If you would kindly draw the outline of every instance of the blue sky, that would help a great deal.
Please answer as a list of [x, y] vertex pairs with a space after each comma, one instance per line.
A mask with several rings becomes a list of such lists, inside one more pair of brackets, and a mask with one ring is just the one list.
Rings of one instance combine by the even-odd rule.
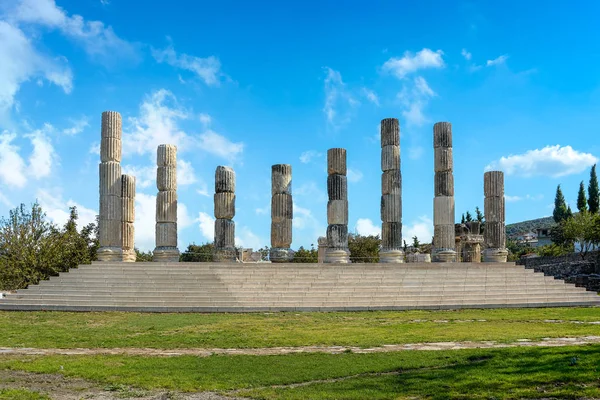
[[155, 1], [96, 0], [0, 0], [0, 215], [7, 215], [9, 208], [38, 199], [51, 219], [64, 223], [70, 205], [77, 205], [83, 222], [92, 221], [98, 209], [98, 149], [101, 111], [115, 110], [123, 114], [123, 170], [137, 176], [136, 243], [142, 250], [154, 249], [155, 147], [164, 142], [179, 146], [179, 244], [182, 251], [188, 243], [212, 241], [214, 172], [217, 165], [232, 165], [237, 175], [236, 244], [256, 248], [270, 244], [270, 165], [278, 163], [292, 163], [295, 213], [292, 248], [314, 244], [326, 229], [326, 150], [334, 146], [348, 149], [350, 230], [364, 234], [379, 233], [380, 165], [379, 120], [390, 117], [399, 118], [401, 127], [404, 237], [428, 241], [432, 235], [433, 171], [432, 125], [439, 120], [453, 123], [456, 215], [483, 205], [483, 171], [492, 168], [506, 171], [507, 223], [550, 215], [556, 186], [559, 182], [574, 208], [579, 181], [588, 179], [590, 166], [600, 157], [599, 123], [600, 107], [600, 30], [596, 27], [600, 3], [535, 2], [352, 1], [290, 2], [251, 2]]

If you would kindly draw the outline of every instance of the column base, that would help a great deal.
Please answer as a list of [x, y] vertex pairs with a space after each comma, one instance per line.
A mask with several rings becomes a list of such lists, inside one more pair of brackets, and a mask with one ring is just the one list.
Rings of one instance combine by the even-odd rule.
[[237, 262], [237, 250], [234, 248], [223, 248], [221, 249], [215, 249], [213, 255], [213, 262], [221, 262], [226, 263]]
[[326, 249], [324, 263], [342, 263], [340, 264], [350, 263], [349, 257], [350, 253], [348, 249]]
[[486, 262], [490, 262], [503, 263], [507, 262], [508, 250], [506, 249], [491, 249], [489, 248], [484, 250], [483, 255], [483, 261]]
[[269, 258], [272, 263], [284, 263], [289, 262], [291, 261], [293, 257], [290, 249], [288, 248], [271, 248], [270, 251]]
[[441, 250], [443, 251], [438, 251], [433, 253], [432, 256], [432, 261], [435, 262], [447, 262], [449, 263], [456, 262], [456, 252], [453, 250]]
[[167, 247], [169, 248], [161, 247], [157, 247], [153, 253], [153, 262], [179, 262], [179, 254], [180, 256], [179, 250], [175, 247], [176, 248]]
[[134, 249], [130, 249], [132, 250], [123, 250], [123, 254], [122, 259], [123, 262], [135, 262], [136, 260], [136, 253]]
[[98, 261], [107, 262], [119, 262], [123, 261], [123, 253], [122, 248], [118, 247], [100, 247], [97, 251], [97, 255]]
[[387, 250], [381, 249], [379, 252], [379, 263], [404, 263], [404, 252], [401, 250]]

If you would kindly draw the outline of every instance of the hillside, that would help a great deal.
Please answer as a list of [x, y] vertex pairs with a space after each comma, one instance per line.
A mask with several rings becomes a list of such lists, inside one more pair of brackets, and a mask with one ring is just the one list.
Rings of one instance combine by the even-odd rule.
[[506, 225], [506, 231], [507, 237], [511, 237], [520, 233], [532, 231], [533, 233], [538, 228], [547, 228], [551, 227], [554, 223], [553, 217], [549, 217], [539, 218]]

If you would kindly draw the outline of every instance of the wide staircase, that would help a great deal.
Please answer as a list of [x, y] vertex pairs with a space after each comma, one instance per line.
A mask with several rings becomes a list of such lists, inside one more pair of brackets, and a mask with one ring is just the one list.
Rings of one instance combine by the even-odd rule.
[[95, 263], [82, 266], [0, 299], [0, 310], [125, 311], [160, 312], [217, 312], [379, 310], [485, 308], [524, 307], [590, 306], [600, 305], [600, 297], [596, 294], [514, 264], [439, 263], [391, 264], [260, 264], [174, 263]]

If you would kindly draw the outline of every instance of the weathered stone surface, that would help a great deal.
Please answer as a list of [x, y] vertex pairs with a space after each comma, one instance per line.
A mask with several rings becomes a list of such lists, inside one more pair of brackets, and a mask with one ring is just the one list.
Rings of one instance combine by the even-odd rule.
[[454, 230], [455, 218], [455, 205], [453, 197], [447, 197], [444, 196], [440, 197], [434, 197], [434, 225], [451, 225]]
[[153, 262], [168, 262], [172, 263], [175, 262], [179, 262], [179, 258], [180, 254], [177, 248], [172, 246], [167, 247], [157, 247], [153, 252]]
[[121, 227], [122, 237], [123, 259], [124, 262], [136, 262], [135, 243], [134, 244], [135, 233], [134, 223], [135, 219], [135, 177], [124, 174], [121, 178], [121, 194], [122, 212], [121, 219], [122, 223]]
[[122, 186], [121, 177], [121, 165], [117, 162], [105, 162], [99, 164], [99, 184], [100, 196], [104, 195], [108, 195], [121, 196], [121, 184]]
[[110, 138], [108, 137], [116, 138], [120, 140], [122, 135], [122, 123], [121, 116], [118, 112], [112, 111], [106, 111], [102, 113], [101, 126], [101, 137], [104, 138]]
[[505, 197], [486, 197], [484, 200], [484, 204], [485, 220], [491, 222], [505, 222]]
[[454, 197], [454, 182], [453, 173], [450, 171], [447, 172], [436, 172], [434, 178], [434, 190], [435, 196], [449, 196]]
[[348, 229], [347, 225], [341, 224], [336, 224], [334, 225], [329, 225], [327, 228], [326, 235], [328, 242], [328, 248], [333, 249], [348, 249]]
[[484, 232], [484, 248], [503, 249], [506, 247], [506, 230], [504, 222], [490, 222], [486, 221]]
[[177, 222], [162, 222], [156, 224], [155, 229], [155, 233], [156, 235], [155, 239], [157, 248], [166, 247], [176, 247], [177, 243]]
[[277, 222], [271, 222], [271, 247], [278, 248], [289, 248], [291, 244], [292, 240], [292, 219], [287, 219]]
[[329, 200], [327, 207], [327, 218], [328, 224], [338, 225], [339, 224], [348, 225], [348, 200]]
[[388, 118], [381, 120], [380, 130], [381, 142], [382, 147], [389, 145], [399, 146], [399, 142], [400, 130], [399, 123], [398, 119], [394, 118]]
[[157, 193], [156, 204], [156, 223], [171, 222], [177, 223], [177, 191], [161, 191]]
[[215, 174], [215, 193], [230, 192], [235, 192], [235, 174], [234, 170], [230, 167], [222, 166], [217, 166]]
[[403, 245], [402, 240], [402, 222], [382, 222], [382, 241], [381, 243], [382, 249], [389, 250], [397, 250], [402, 249]]
[[135, 198], [136, 188], [136, 180], [134, 176], [130, 175], [123, 174], [121, 178], [121, 196], [124, 198]]
[[389, 194], [387, 195], [382, 195], [381, 198], [380, 210], [381, 218], [382, 222], [402, 222], [402, 199], [401, 195], [397, 194]]
[[120, 162], [122, 155], [122, 143], [120, 138], [111, 137], [101, 138], [101, 148], [100, 150], [101, 162], [107, 162], [111, 161], [116, 162]]
[[325, 256], [324, 263], [345, 264], [350, 263], [349, 257], [350, 253], [348, 249], [325, 248]]
[[276, 194], [272, 196], [271, 207], [271, 217], [273, 222], [279, 222], [284, 220], [293, 218], [293, 203], [291, 195], [283, 194]]
[[231, 249], [235, 248], [235, 224], [232, 220], [222, 219], [215, 219], [215, 249]]
[[124, 222], [122, 224], [123, 241], [122, 239], [122, 247], [124, 251], [134, 249], [134, 242], [135, 232], [134, 223]]
[[395, 194], [402, 195], [402, 179], [400, 169], [397, 170], [383, 171], [381, 178], [382, 182], [382, 194], [384, 195], [391, 194]]
[[160, 144], [157, 149], [157, 167], [166, 166], [171, 166], [175, 167], [177, 164], [177, 148], [175, 145], [165, 144]]
[[122, 201], [120, 196], [109, 195], [105, 195], [100, 197], [100, 214], [103, 219], [112, 220], [121, 220], [122, 216]]
[[484, 195], [487, 197], [504, 197], [504, 173], [501, 171], [489, 171], [484, 173]]
[[123, 260], [123, 251], [120, 245], [116, 246], [109, 247], [105, 246], [103, 247], [99, 247], [97, 251], [97, 255], [98, 261], [109, 262], [119, 262]]
[[123, 250], [122, 259], [123, 262], [136, 262], [137, 255], [136, 254], [134, 249], [129, 249], [127, 250]]
[[345, 176], [347, 174], [346, 153], [346, 149], [340, 148], [332, 148], [328, 150], [327, 154], [328, 170], [328, 175], [337, 174]]
[[235, 215], [235, 201], [236, 197], [234, 193], [228, 192], [221, 193], [214, 193], [214, 212], [215, 218], [220, 219], [233, 219]]
[[404, 254], [403, 250], [397, 249], [385, 249], [381, 248], [379, 252], [379, 263], [391, 263], [395, 264], [400, 263], [404, 263]]
[[318, 263], [323, 263], [325, 262], [325, 258], [326, 250], [328, 245], [326, 237], [321, 236], [319, 237], [318, 238]]
[[382, 147], [381, 154], [381, 167], [382, 171], [399, 170], [400, 168], [400, 150], [399, 146], [393, 145], [389, 145]]
[[434, 147], [452, 147], [452, 127], [450, 122], [439, 122], [434, 124]]
[[99, 241], [100, 247], [110, 247], [121, 248], [122, 244], [122, 240], [121, 225], [122, 223], [120, 219], [105, 219], [99, 218]]
[[133, 198], [126, 198], [126, 197], [121, 199], [122, 203], [122, 221], [124, 222], [128, 222], [133, 223], [135, 220], [135, 199]]
[[438, 251], [447, 250], [454, 250], [455, 246], [455, 230], [454, 223], [446, 225], [434, 225], [434, 244], [433, 248]]
[[484, 262], [497, 263], [507, 262], [508, 250], [506, 249], [494, 249], [488, 248], [483, 251], [483, 256]]
[[272, 195], [279, 194], [283, 194], [292, 195], [292, 169], [291, 165], [287, 164], [277, 164], [272, 166]]
[[293, 256], [292, 251], [288, 248], [277, 248], [271, 247], [269, 254], [269, 260], [273, 263], [283, 263], [290, 262], [293, 258]]
[[177, 175], [176, 166], [162, 166], [157, 168], [156, 181], [158, 190], [163, 191], [173, 191], [177, 190]]
[[329, 200], [347, 200], [347, 177], [344, 175], [334, 174], [328, 176], [327, 183], [328, 196]]
[[438, 147], [434, 149], [434, 172], [453, 171], [453, 149], [450, 147]]
[[478, 221], [472, 221], [468, 223], [468, 226], [471, 234], [474, 235], [480, 235], [481, 229], [481, 223]]

